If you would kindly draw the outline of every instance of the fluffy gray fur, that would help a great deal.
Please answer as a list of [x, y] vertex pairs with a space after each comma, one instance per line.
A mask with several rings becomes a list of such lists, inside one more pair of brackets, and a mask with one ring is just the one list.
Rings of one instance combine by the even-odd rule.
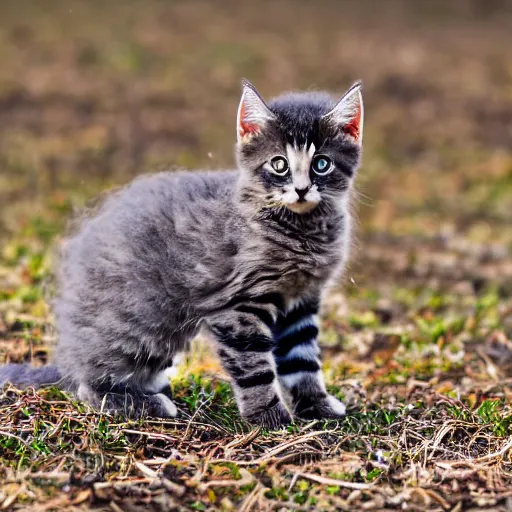
[[[24, 365], [9, 365], [0, 370], [0, 383], [9, 381], [22, 386], [57, 382], [94, 406], [132, 415], [174, 416], [177, 411], [169, 396], [168, 369], [201, 328], [215, 340], [223, 366], [230, 375], [241, 414], [250, 421], [272, 427], [289, 422], [292, 414], [303, 418], [335, 418], [344, 415], [344, 405], [326, 393], [319, 360], [317, 315], [325, 288], [339, 276], [348, 254], [351, 220], [347, 206], [361, 151], [362, 109], [360, 83], [351, 88], [338, 103], [325, 93], [300, 93], [284, 95], [266, 105], [252, 85], [245, 81], [238, 116], [237, 171], [164, 173], [139, 178], [120, 191], [109, 196], [94, 216], [84, 221], [78, 231], [66, 241], [59, 269], [59, 293], [54, 305], [58, 339], [54, 366], [31, 371]], [[323, 165], [322, 158], [331, 165], [324, 176], [314, 171]], [[277, 175], [274, 168], [276, 156], [284, 160]]]

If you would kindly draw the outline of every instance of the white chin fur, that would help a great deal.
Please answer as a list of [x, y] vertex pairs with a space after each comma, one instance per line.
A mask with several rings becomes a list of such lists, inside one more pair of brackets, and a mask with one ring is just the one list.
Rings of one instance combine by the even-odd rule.
[[317, 206], [318, 202], [313, 202], [309, 201], [307, 202], [303, 202], [299, 203], [299, 202], [289, 204], [285, 204], [286, 207], [293, 212], [301, 214], [306, 213], [310, 211]]

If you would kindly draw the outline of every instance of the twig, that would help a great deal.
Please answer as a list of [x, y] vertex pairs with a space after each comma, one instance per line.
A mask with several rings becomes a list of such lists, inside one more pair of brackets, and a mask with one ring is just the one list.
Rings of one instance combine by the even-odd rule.
[[116, 488], [129, 487], [134, 485], [143, 484], [150, 484], [155, 480], [151, 478], [140, 478], [136, 479], [130, 478], [130, 479], [119, 481], [114, 481], [98, 482], [93, 484], [94, 489]]
[[187, 441], [189, 434], [192, 423], [193, 424], [196, 417], [204, 406], [207, 405], [209, 400], [206, 397], [205, 399], [196, 409], [190, 418], [187, 423], [187, 426], [183, 435], [183, 439]]
[[26, 441], [14, 434], [8, 433], [10, 432], [0, 431], [0, 436], [4, 436], [16, 439], [18, 441], [28, 448], [32, 448], [30, 446]]
[[448, 466], [470, 465], [476, 463], [488, 461], [504, 455], [508, 452], [507, 451], [512, 449], [512, 438], [501, 449], [496, 452], [485, 455], [480, 457], [474, 458], [469, 458], [464, 460], [450, 461], [442, 461], [436, 462], [436, 465], [445, 468]]
[[336, 486], [343, 487], [350, 489], [361, 490], [369, 490], [374, 488], [374, 486], [370, 484], [351, 482], [321, 476], [309, 473], [299, 473], [298, 476], [321, 484], [326, 485]]
[[254, 440], [260, 433], [262, 429], [260, 427], [253, 430], [244, 436], [243, 436], [232, 441], [226, 445], [226, 451], [228, 451], [245, 446]]
[[159, 475], [158, 473], [150, 468], [144, 464], [140, 462], [135, 462], [136, 468], [146, 477], [151, 479], [154, 484], [163, 486], [169, 491], [178, 496], [183, 496], [186, 491], [185, 487], [175, 483], [168, 479]]
[[309, 439], [323, 435], [335, 432], [336, 431], [317, 431], [311, 432], [289, 442], [279, 445], [271, 450], [266, 454], [257, 460], [258, 463], [264, 462], [272, 458], [276, 455], [289, 448], [298, 444], [302, 444], [304, 442]]
[[240, 468], [240, 474], [242, 478], [236, 480], [232, 479], [228, 480], [211, 480], [207, 482], [200, 484], [198, 487], [201, 492], [203, 492], [211, 487], [230, 487], [234, 486], [239, 487], [247, 485], [253, 482], [254, 476], [245, 469]]
[[482, 462], [488, 460], [505, 455], [505, 454], [508, 450], [512, 449], [512, 438], [508, 443], [497, 452], [496, 452], [479, 457], [471, 460], [473, 462]]
[[290, 484], [288, 488], [288, 492], [289, 494], [292, 490], [300, 474], [299, 472], [295, 472], [291, 480]]
[[259, 482], [256, 486], [249, 494], [243, 502], [240, 507], [239, 512], [250, 512], [254, 507], [257, 503], [261, 496], [265, 490]]
[[167, 435], [159, 433], [141, 431], [129, 429], [122, 429], [123, 433], [134, 434], [143, 435], [148, 437], [152, 439], [167, 441], [174, 443], [176, 443], [178, 439]]
[[52, 472], [39, 472], [29, 473], [25, 475], [26, 478], [35, 479], [39, 479], [56, 480], [60, 482], [65, 482], [69, 480], [70, 476], [69, 472], [54, 471]]
[[143, 474], [143, 476], [150, 478], [154, 478], [154, 479], [158, 478], [158, 473], [150, 468], [144, 464], [140, 462], [135, 462], [135, 465], [138, 470]]

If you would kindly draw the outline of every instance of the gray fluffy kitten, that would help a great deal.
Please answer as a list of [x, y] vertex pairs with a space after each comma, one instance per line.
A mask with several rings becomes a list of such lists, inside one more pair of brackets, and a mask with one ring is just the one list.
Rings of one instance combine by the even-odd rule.
[[351, 221], [348, 203], [361, 152], [363, 109], [360, 83], [355, 84], [336, 104], [326, 93], [296, 93], [283, 95], [266, 104], [251, 84], [245, 81], [238, 113], [236, 154], [239, 170], [227, 172], [163, 173], [140, 178], [108, 198], [94, 217], [87, 219], [66, 243], [59, 271], [60, 291], [55, 303], [58, 344], [55, 351], [55, 365], [36, 370], [23, 365], [7, 365], [0, 370], [0, 381], [26, 386], [57, 382], [94, 406], [135, 416], [143, 414], [172, 418], [178, 412], [169, 395], [169, 371], [178, 353], [186, 350], [191, 339], [203, 328], [216, 342], [222, 364], [231, 377], [240, 412], [248, 421], [272, 427], [288, 423], [292, 415], [304, 419], [343, 417], [345, 406], [326, 392], [319, 358], [317, 318], [323, 291], [339, 276], [349, 251]]

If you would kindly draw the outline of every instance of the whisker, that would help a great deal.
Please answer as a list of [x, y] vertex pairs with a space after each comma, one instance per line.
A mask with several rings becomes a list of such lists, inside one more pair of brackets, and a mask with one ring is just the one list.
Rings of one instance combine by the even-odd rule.
[[[354, 188], [353, 187], [352, 194], [354, 198], [357, 202], [366, 206], [375, 207], [375, 202], [373, 198], [361, 192]], [[369, 201], [365, 201], [362, 199], [365, 199]]]

